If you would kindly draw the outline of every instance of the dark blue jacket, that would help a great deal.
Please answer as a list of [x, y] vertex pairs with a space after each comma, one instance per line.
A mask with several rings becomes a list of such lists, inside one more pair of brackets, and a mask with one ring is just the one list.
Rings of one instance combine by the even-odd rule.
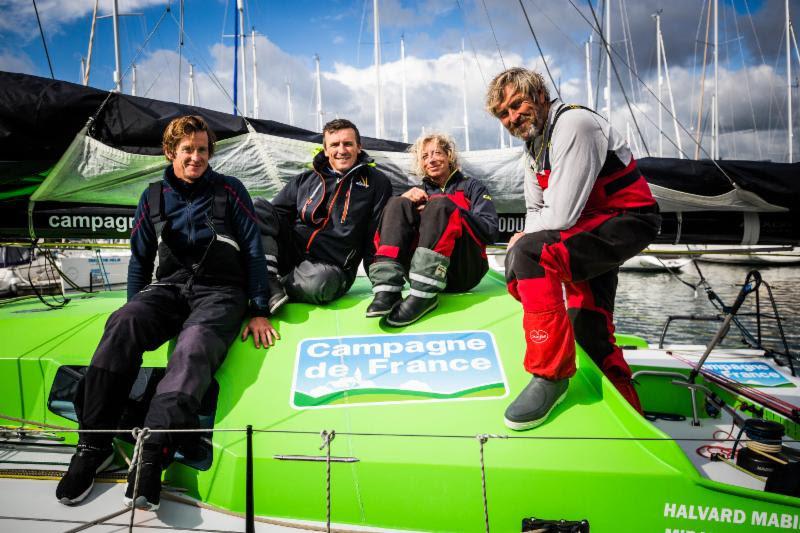
[[331, 170], [324, 152], [318, 152], [313, 161], [313, 169], [292, 178], [271, 201], [278, 215], [284, 218], [287, 225], [293, 228], [294, 239], [301, 257], [337, 265], [354, 274], [362, 258], [366, 270], [374, 259], [374, 238], [383, 208], [392, 194], [392, 187], [387, 177], [375, 167], [368, 155], [362, 151], [352, 169], [343, 175], [337, 174]]
[[[250, 196], [243, 185], [238, 179], [216, 173], [210, 168], [193, 184], [186, 183], [175, 176], [171, 165], [165, 169], [163, 180], [163, 205], [169, 228], [169, 247], [173, 254], [188, 264], [197, 263], [212, 240], [213, 233], [209, 223], [211, 219], [215, 183], [222, 181], [227, 192], [227, 218], [230, 222], [229, 230], [241, 249], [241, 255], [247, 276], [246, 289], [254, 314], [260, 315], [267, 307], [268, 292], [266, 278], [266, 262]], [[128, 300], [151, 282], [158, 245], [156, 231], [150, 216], [150, 208], [148, 204], [148, 190], [144, 190], [137, 207], [131, 238], [131, 257], [128, 273]]]

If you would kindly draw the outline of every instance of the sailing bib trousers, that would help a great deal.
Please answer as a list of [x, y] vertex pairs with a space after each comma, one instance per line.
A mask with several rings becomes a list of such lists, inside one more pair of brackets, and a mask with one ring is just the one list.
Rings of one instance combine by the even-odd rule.
[[[631, 371], [614, 339], [613, 315], [619, 265], [645, 248], [656, 237], [660, 224], [657, 205], [641, 208], [600, 214], [580, 219], [576, 225], [565, 231], [543, 231], [526, 234], [517, 241], [506, 256], [506, 279], [510, 294], [523, 304], [523, 324], [526, 340], [524, 367], [529, 373], [551, 380], [568, 378], [575, 374], [575, 344], [576, 340], [626, 399], [640, 412], [641, 408], [636, 392], [631, 383]], [[567, 297], [565, 308], [564, 291]]]
[[[108, 429], [117, 427], [132, 387], [141, 367], [143, 352], [154, 350], [177, 335], [174, 349], [169, 358], [164, 377], [158, 384], [143, 425], [153, 429], [199, 428], [197, 414], [203, 397], [211, 383], [214, 374], [223, 362], [229, 347], [238, 334], [247, 308], [247, 298], [242, 288], [233, 286], [210, 286], [197, 284], [186, 286], [152, 284], [141, 291], [108, 318], [103, 335], [76, 397], [76, 405], [81, 429]], [[153, 433], [147, 443], [171, 449], [180, 441], [170, 434]], [[109, 446], [113, 434], [85, 434], [91, 445]]]
[[463, 191], [457, 191], [454, 195], [432, 195], [421, 211], [407, 197], [392, 197], [385, 207], [375, 238], [376, 255], [375, 260], [369, 269], [369, 276], [373, 284], [373, 292], [400, 292], [405, 282], [405, 274], [409, 272], [410, 294], [422, 298], [433, 298], [440, 292], [464, 292], [478, 284], [488, 269], [485, 245], [479, 241], [460, 210], [469, 208]]

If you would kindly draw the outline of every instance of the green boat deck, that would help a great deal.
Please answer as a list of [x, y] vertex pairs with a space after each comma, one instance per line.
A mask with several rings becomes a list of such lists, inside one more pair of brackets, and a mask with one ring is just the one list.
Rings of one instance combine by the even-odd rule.
[[[487, 500], [492, 531], [519, 531], [522, 518], [589, 520], [592, 532], [647, 531], [778, 531], [767, 525], [772, 514], [800, 515], [798, 499], [728, 486], [701, 478], [677, 444], [635, 412], [580, 349], [577, 374], [572, 380], [567, 398], [541, 427], [522, 433], [511, 432], [503, 424], [503, 410], [529, 379], [522, 366], [524, 348], [520, 305], [506, 293], [503, 277], [490, 272], [472, 293], [441, 296], [438, 310], [407, 328], [385, 328], [379, 320], [363, 318], [371, 297], [368, 281], [360, 277], [349, 294], [328, 307], [288, 303], [274, 320], [282, 338], [273, 348], [259, 350], [249, 341], [236, 341], [216, 378], [220, 386], [214, 429], [239, 430], [254, 426], [255, 511], [258, 515], [325, 521], [326, 462], [279, 460], [276, 456], [298, 455], [322, 457], [320, 431], [336, 431], [330, 455], [358, 460], [331, 464], [332, 521], [375, 527], [435, 531], [484, 531], [480, 435], [489, 435], [484, 447]], [[461, 332], [487, 332], [493, 336], [506, 384], [457, 396], [389, 391], [382, 395], [346, 391], [329, 397], [326, 405], [298, 408], [293, 384], [301, 344], [309, 339]], [[46, 310], [37, 302], [22, 302], [0, 306], [0, 384], [3, 388], [0, 413], [54, 424], [75, 425], [46, 410], [48, 393], [59, 365], [88, 365], [108, 314], [124, 303], [124, 294], [115, 291], [73, 301], [63, 310]], [[176, 463], [166, 472], [169, 481], [212, 505], [244, 512], [245, 432], [225, 431], [213, 435], [214, 461], [209, 471], [198, 471]], [[145, 366], [164, 366], [167, 347], [145, 355]], [[625, 337], [624, 345], [643, 341]], [[640, 391], [647, 407], [647, 391]]]

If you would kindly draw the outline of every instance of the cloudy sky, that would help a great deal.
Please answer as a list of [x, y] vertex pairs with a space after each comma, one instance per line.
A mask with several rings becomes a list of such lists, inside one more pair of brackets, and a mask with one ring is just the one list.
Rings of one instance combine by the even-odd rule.
[[[506, 66], [544, 67], [519, 0], [380, 0], [381, 86], [384, 111], [384, 137], [401, 141], [403, 71], [406, 79], [409, 133], [412, 140], [424, 129], [449, 131], [464, 148], [463, 96], [466, 92], [470, 149], [500, 147], [501, 137], [497, 122], [482, 109], [486, 83]], [[259, 117], [288, 122], [287, 83], [291, 86], [293, 123], [315, 130], [314, 55], [319, 54], [324, 118], [345, 117], [355, 121], [366, 135], [375, 136], [375, 72], [373, 64], [373, 0], [296, 0], [292, 2], [245, 0], [245, 29], [256, 29]], [[619, 130], [630, 133], [636, 153], [659, 155], [655, 19], [651, 16], [660, 9], [662, 31], [681, 145], [692, 158], [702, 91], [702, 148], [709, 155], [711, 148], [711, 100], [714, 88], [711, 45], [707, 50], [708, 68], [702, 82], [708, 0], [610, 0], [612, 60], [623, 86], [612, 71], [612, 120]], [[722, 158], [788, 160], [784, 0], [719, 0], [719, 151]], [[184, 46], [179, 50], [179, 2], [160, 0], [119, 0], [120, 36], [123, 71], [136, 59], [136, 94], [171, 101], [188, 102], [188, 64], [195, 66], [195, 105], [232, 112], [233, 61], [234, 0], [186, 0]], [[565, 101], [587, 105], [585, 45], [591, 34], [591, 95], [602, 112], [605, 74], [594, 16], [602, 22], [603, 0], [521, 0], [559, 92]], [[36, 0], [55, 77], [78, 83], [82, 57], [86, 58], [94, 0]], [[0, 0], [0, 70], [51, 76], [31, 0]], [[114, 53], [111, 19], [102, 17], [97, 23], [89, 84], [104, 90], [113, 88]], [[677, 141], [670, 112], [671, 106], [665, 79], [663, 89], [663, 156], [677, 156]], [[800, 157], [797, 78], [800, 62], [793, 51], [794, 161]], [[247, 41], [248, 114], [253, 115], [252, 51]], [[112, 0], [100, 0], [99, 15], [110, 14]], [[792, 17], [800, 17], [800, 0], [789, 0]], [[400, 36], [405, 36], [405, 70], [400, 60]], [[131, 71], [123, 79], [123, 92], [131, 93]], [[713, 43], [713, 13], [707, 39]], [[240, 83], [238, 108], [244, 108]]]

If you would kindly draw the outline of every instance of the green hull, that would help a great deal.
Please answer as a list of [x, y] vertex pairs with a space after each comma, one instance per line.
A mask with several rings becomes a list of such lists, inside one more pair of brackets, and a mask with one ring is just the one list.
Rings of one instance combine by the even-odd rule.
[[[256, 350], [250, 342], [236, 341], [217, 377], [220, 386], [215, 429], [254, 428], [255, 512], [260, 515], [322, 521], [326, 518], [326, 463], [277, 460], [278, 455], [322, 456], [320, 430], [336, 430], [332, 456], [358, 458], [357, 462], [331, 464], [331, 517], [334, 522], [389, 528], [440, 531], [484, 531], [480, 444], [477, 435], [492, 435], [483, 447], [490, 526], [494, 531], [519, 531], [523, 517], [589, 521], [592, 532], [647, 531], [745, 532], [799, 530], [800, 499], [729, 486], [702, 478], [675, 442], [635, 412], [582, 352], [567, 397], [542, 427], [514, 434], [503, 425], [503, 409], [530, 378], [521, 367], [524, 348], [519, 304], [507, 295], [502, 277], [490, 273], [472, 294], [442, 296], [438, 310], [415, 325], [399, 330], [383, 329], [378, 320], [363, 318], [370, 297], [368, 284], [361, 278], [348, 295], [329, 307], [287, 304], [276, 323], [282, 339], [270, 350]], [[449, 331], [490, 332], [504, 369], [504, 381], [453, 393], [362, 388], [355, 392], [312, 395], [294, 390], [300, 345], [309, 338], [342, 338], [392, 333], [415, 334]], [[50, 388], [60, 365], [88, 365], [108, 314], [124, 302], [124, 294], [110, 293], [72, 302], [66, 309], [42, 312], [39, 304], [19, 303], [0, 307], [0, 388], [0, 413], [64, 426], [72, 423], [46, 410]], [[171, 483], [188, 488], [188, 493], [215, 506], [241, 512], [245, 509], [245, 434], [240, 432], [215, 432], [212, 468], [202, 472], [176, 463], [166, 474]], [[145, 356], [145, 366], [164, 366], [166, 347]], [[664, 401], [644, 388], [639, 390], [646, 408]], [[642, 341], [625, 337], [621, 343], [631, 345]]]

